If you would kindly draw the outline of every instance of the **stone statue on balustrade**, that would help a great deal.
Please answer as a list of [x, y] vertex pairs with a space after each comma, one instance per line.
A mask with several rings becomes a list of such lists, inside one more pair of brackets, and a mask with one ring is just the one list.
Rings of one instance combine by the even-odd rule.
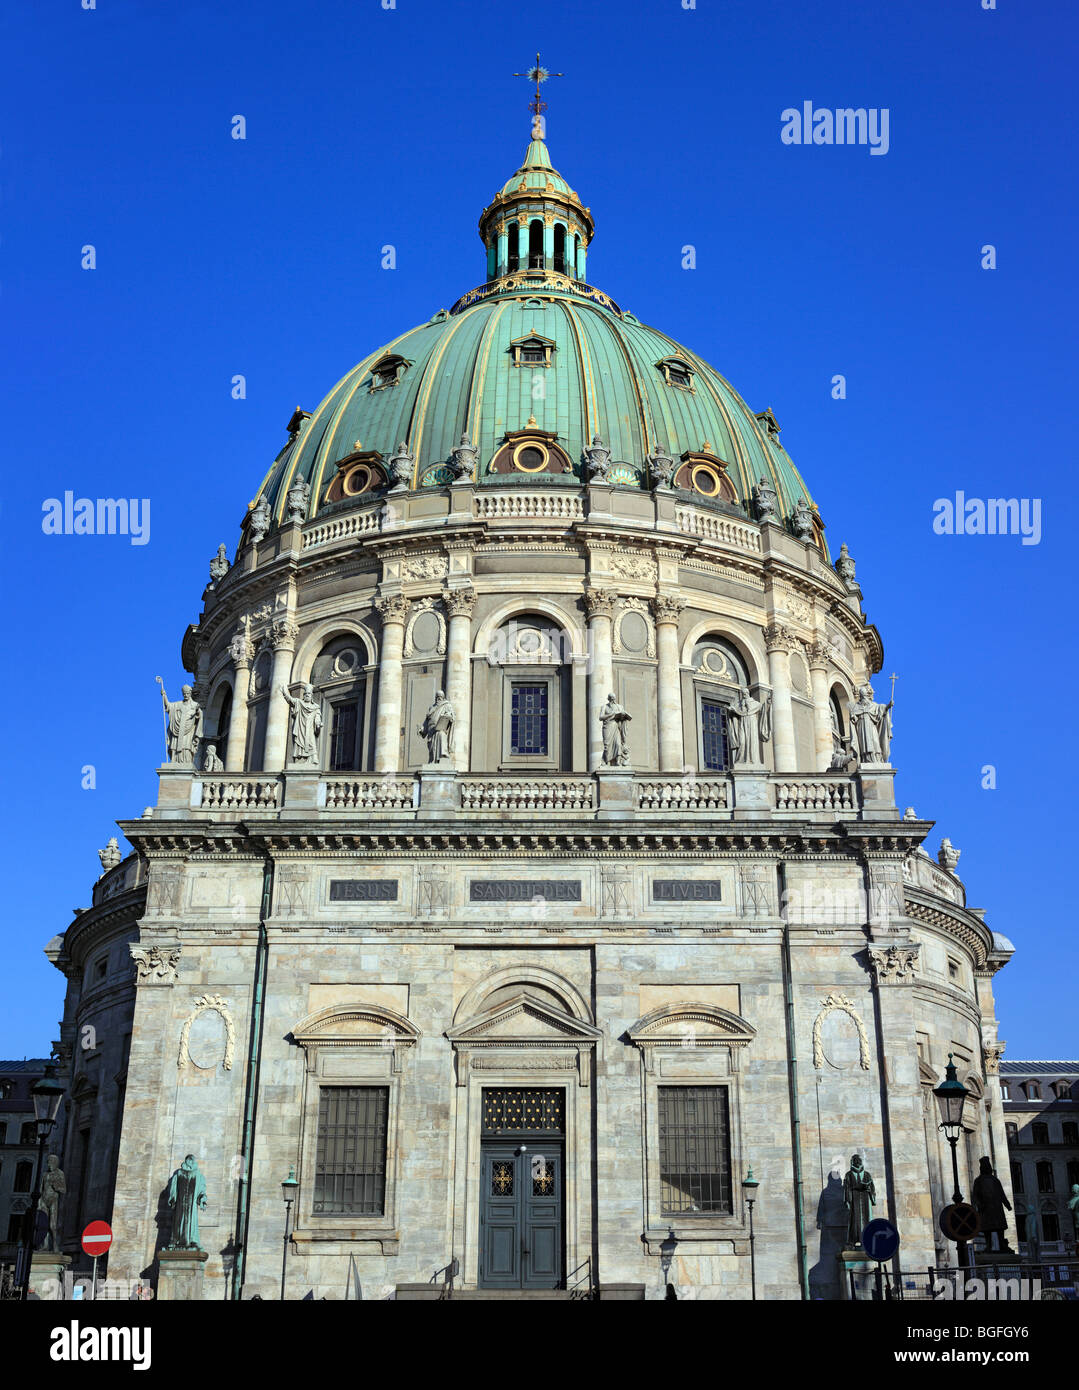
[[409, 449], [405, 441], [400, 441], [395, 452], [389, 459], [386, 466], [391, 484], [391, 490], [395, 492], [405, 491], [411, 487], [415, 466], [415, 457]]
[[654, 489], [663, 491], [671, 489], [671, 480], [676, 468], [674, 459], [668, 454], [664, 445], [658, 443], [654, 451], [646, 456], [647, 475]]
[[611, 451], [606, 445], [601, 436], [597, 434], [592, 437], [591, 445], [584, 448], [584, 455], [587, 477], [590, 482], [608, 482], [611, 460]]
[[230, 563], [227, 557], [227, 548], [223, 542], [218, 548], [216, 555], [211, 559], [209, 568], [211, 584], [214, 584], [228, 574], [230, 567]]
[[310, 494], [310, 484], [301, 478], [297, 478], [292, 484], [286, 496], [286, 518], [288, 522], [302, 522], [306, 517]]
[[778, 517], [778, 499], [774, 488], [768, 479], [762, 476], [758, 484], [753, 487], [752, 494], [753, 505], [756, 517], [759, 521], [774, 520]]
[[843, 1180], [843, 1195], [848, 1214], [846, 1240], [848, 1250], [861, 1248], [863, 1230], [872, 1218], [872, 1209], [876, 1199], [875, 1185], [859, 1154], [853, 1154], [851, 1164]]
[[169, 702], [161, 677], [156, 677], [160, 686], [164, 712], [168, 763], [177, 767], [193, 767], [202, 732], [203, 716], [202, 709], [194, 699], [192, 686], [185, 684], [182, 688], [182, 700]]
[[438, 690], [432, 705], [427, 712], [423, 723], [419, 728], [419, 734], [427, 741], [429, 765], [446, 762], [453, 751], [453, 737], [455, 721], [455, 714], [451, 703], [447, 700], [443, 691]]
[[616, 700], [615, 696], [612, 692], [608, 697], [607, 702], [601, 709], [599, 717], [601, 722], [603, 742], [603, 754], [602, 765], [608, 767], [629, 767], [628, 733], [627, 726], [633, 717]]
[[472, 482], [475, 475], [478, 458], [478, 448], [469, 440], [467, 430], [461, 434], [459, 444], [453, 447], [447, 466], [454, 477], [454, 484], [467, 484]]
[[305, 684], [301, 696], [293, 697], [285, 686], [279, 686], [279, 692], [292, 708], [291, 751], [293, 762], [298, 763], [318, 761], [318, 739], [323, 723], [322, 711], [311, 684]]
[[167, 1195], [167, 1203], [172, 1213], [172, 1228], [170, 1240], [165, 1248], [171, 1250], [202, 1250], [199, 1240], [199, 1211], [205, 1208], [207, 1200], [205, 1180], [194, 1155], [189, 1154], [170, 1177]]
[[772, 702], [770, 694], [765, 694], [763, 699], [754, 699], [744, 687], [727, 711], [727, 730], [732, 762], [737, 765], [763, 766], [763, 744], [771, 739], [772, 728]]
[[224, 765], [218, 753], [216, 744], [211, 740], [205, 738], [202, 742], [202, 753], [201, 770], [205, 773], [216, 773], [224, 771]]
[[795, 536], [802, 541], [810, 542], [814, 540], [815, 534], [812, 510], [807, 504], [804, 498], [799, 498], [794, 508], [791, 518], [792, 529]]
[[858, 688], [856, 702], [849, 707], [852, 741], [861, 763], [885, 763], [889, 761], [892, 732], [891, 712], [895, 703], [891, 699], [886, 705], [874, 702], [872, 686], [866, 684]]
[[113, 836], [109, 838], [104, 849], [98, 851], [99, 858], [102, 866], [103, 873], [107, 872], [116, 867], [121, 863], [123, 857], [119, 847], [117, 837]]
[[248, 534], [250, 541], [255, 544], [260, 543], [265, 537], [269, 530], [271, 522], [271, 510], [267, 500], [263, 498], [250, 510]]
[[47, 1220], [47, 1231], [44, 1248], [50, 1251], [57, 1251], [61, 1250], [62, 1234], [60, 1215], [62, 1199], [66, 1193], [66, 1178], [59, 1165], [59, 1158], [54, 1154], [50, 1154], [47, 1159], [47, 1167], [41, 1183], [40, 1209], [44, 1212]]
[[995, 1175], [989, 1157], [983, 1156], [980, 1160], [980, 1171], [972, 1186], [972, 1201], [980, 1219], [980, 1228], [987, 1238], [987, 1249], [1001, 1253], [1013, 1253], [1006, 1238], [1007, 1222], [1005, 1211], [1012, 1209], [1002, 1184]]

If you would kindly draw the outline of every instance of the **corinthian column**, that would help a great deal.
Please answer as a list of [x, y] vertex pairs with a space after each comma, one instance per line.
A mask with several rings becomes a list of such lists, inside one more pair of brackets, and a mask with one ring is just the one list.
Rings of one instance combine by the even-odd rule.
[[833, 753], [832, 726], [827, 675], [829, 647], [824, 640], [816, 640], [808, 646], [807, 653], [810, 672], [814, 715], [814, 746], [817, 771], [824, 772], [829, 769]]
[[588, 700], [588, 732], [589, 768], [594, 771], [603, 765], [603, 738], [600, 712], [613, 688], [612, 619], [616, 595], [613, 591], [591, 588], [586, 591], [584, 598], [589, 621], [590, 665]]
[[659, 749], [659, 768], [665, 772], [680, 772], [684, 766], [683, 727], [680, 667], [678, 641], [678, 622], [685, 603], [675, 595], [661, 594], [652, 601], [657, 633]]
[[380, 773], [394, 773], [399, 770], [402, 699], [402, 663], [404, 627], [409, 608], [408, 600], [400, 595], [377, 600], [375, 606], [382, 621], [376, 730], [375, 770]]
[[263, 760], [263, 771], [278, 772], [284, 769], [289, 712], [289, 705], [282, 695], [280, 687], [289, 685], [298, 627], [289, 618], [274, 621], [271, 632], [271, 641], [274, 651], [271, 674]]
[[249, 717], [248, 701], [249, 697], [251, 666], [255, 649], [244, 631], [236, 634], [229, 645], [234, 667], [234, 678], [231, 714], [224, 760], [226, 772], [243, 772], [244, 768]]
[[797, 772], [797, 766], [790, 679], [789, 652], [795, 639], [788, 630], [778, 625], [772, 625], [765, 630], [770, 682], [772, 687], [773, 709], [775, 770], [779, 772]]
[[474, 590], [469, 588], [443, 590], [443, 602], [449, 617], [446, 670], [446, 696], [453, 708], [455, 718], [453, 764], [458, 770], [468, 772], [470, 765], [471, 663], [471, 619], [476, 597]]

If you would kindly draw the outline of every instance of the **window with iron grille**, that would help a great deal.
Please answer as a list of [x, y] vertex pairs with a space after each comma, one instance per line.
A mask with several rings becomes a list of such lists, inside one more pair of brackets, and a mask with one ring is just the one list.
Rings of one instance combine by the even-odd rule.
[[1040, 1161], [1036, 1165], [1038, 1192], [1055, 1192], [1055, 1184], [1052, 1161]]
[[518, 1131], [536, 1133], [563, 1134], [565, 1129], [564, 1112], [565, 1094], [561, 1088], [483, 1088], [482, 1124], [484, 1134], [499, 1134]]
[[320, 1094], [313, 1210], [315, 1215], [383, 1215], [385, 1201], [388, 1092], [387, 1087], [323, 1087]]
[[511, 698], [511, 753], [518, 755], [546, 755], [548, 750], [548, 688], [546, 684], [523, 684], [513, 683]]
[[724, 1086], [688, 1087], [662, 1087], [658, 1087], [661, 1202], [663, 1215], [684, 1215], [702, 1213], [733, 1214], [730, 1154], [728, 1089]]
[[725, 770], [728, 765], [727, 709], [721, 702], [706, 699], [701, 701], [703, 763], [705, 768], [711, 770]]

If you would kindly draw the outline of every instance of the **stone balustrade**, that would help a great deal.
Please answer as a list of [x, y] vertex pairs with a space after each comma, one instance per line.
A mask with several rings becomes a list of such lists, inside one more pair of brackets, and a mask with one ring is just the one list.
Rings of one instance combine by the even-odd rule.
[[727, 778], [680, 778], [657, 780], [642, 780], [637, 783], [637, 809], [649, 811], [687, 811], [702, 812], [727, 810], [730, 803], [730, 786]]
[[578, 492], [553, 489], [545, 492], [527, 493], [516, 491], [479, 491], [474, 499], [474, 515], [480, 520], [559, 520], [568, 522], [584, 519], [584, 504]]
[[329, 810], [412, 810], [415, 803], [415, 782], [411, 777], [391, 776], [357, 776], [327, 778], [320, 784], [319, 805]]
[[351, 512], [339, 517], [327, 520], [305, 531], [302, 538], [302, 548], [305, 550], [338, 541], [372, 534], [378, 531], [380, 526], [380, 508], [370, 508], [362, 511]]
[[836, 777], [816, 776], [795, 777], [786, 775], [771, 778], [775, 791], [775, 810], [783, 812], [830, 812], [838, 814], [853, 813], [857, 808], [853, 781], [850, 777], [842, 775]]
[[591, 778], [562, 778], [512, 779], [499, 777], [487, 779], [467, 778], [461, 780], [461, 809], [467, 811], [495, 810], [532, 811], [591, 811], [595, 809], [595, 781]]
[[281, 806], [282, 788], [280, 779], [256, 774], [243, 776], [202, 777], [191, 782], [191, 809], [234, 811], [273, 811]]
[[676, 510], [676, 519], [679, 529], [688, 534], [754, 553], [761, 553], [761, 537], [758, 529], [750, 525], [740, 523], [736, 520], [692, 507], [679, 506]]

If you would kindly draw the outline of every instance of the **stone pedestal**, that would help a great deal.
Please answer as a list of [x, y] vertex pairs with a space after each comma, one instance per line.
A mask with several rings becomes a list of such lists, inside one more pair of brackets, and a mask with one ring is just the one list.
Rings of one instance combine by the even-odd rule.
[[201, 1301], [204, 1266], [210, 1254], [205, 1250], [160, 1250], [157, 1255], [158, 1271], [157, 1300], [180, 1301]]
[[842, 1301], [852, 1301], [851, 1276], [853, 1272], [854, 1294], [857, 1301], [872, 1299], [875, 1286], [875, 1277], [876, 1265], [861, 1247], [841, 1249], [836, 1257], [839, 1266], [840, 1296]]
[[758, 819], [770, 815], [772, 804], [767, 770], [762, 766], [743, 765], [732, 771], [733, 797], [734, 808], [739, 814]]
[[888, 764], [862, 763], [858, 770], [857, 777], [861, 791], [862, 811], [864, 819], [893, 819], [896, 811], [894, 792], [895, 769]]
[[602, 767], [595, 772], [598, 788], [599, 816], [612, 816], [629, 817], [637, 812], [637, 802], [633, 770], [628, 768]]
[[323, 775], [316, 771], [310, 771], [310, 764], [303, 764], [294, 769], [287, 769], [285, 783], [285, 797], [283, 809], [285, 815], [295, 811], [306, 815], [320, 804], [325, 805]]
[[420, 808], [425, 814], [436, 813], [451, 814], [459, 808], [459, 798], [455, 772], [451, 763], [447, 759], [445, 763], [427, 765], [421, 768], [418, 774], [420, 785]]
[[186, 813], [190, 808], [192, 782], [198, 775], [193, 767], [176, 767], [170, 764], [164, 764], [157, 769], [159, 780], [159, 788], [157, 806], [158, 810], [176, 810]]
[[29, 1298], [44, 1301], [56, 1301], [65, 1298], [64, 1276], [73, 1261], [70, 1256], [56, 1252], [42, 1250], [33, 1253], [31, 1259], [31, 1274], [29, 1286]]

